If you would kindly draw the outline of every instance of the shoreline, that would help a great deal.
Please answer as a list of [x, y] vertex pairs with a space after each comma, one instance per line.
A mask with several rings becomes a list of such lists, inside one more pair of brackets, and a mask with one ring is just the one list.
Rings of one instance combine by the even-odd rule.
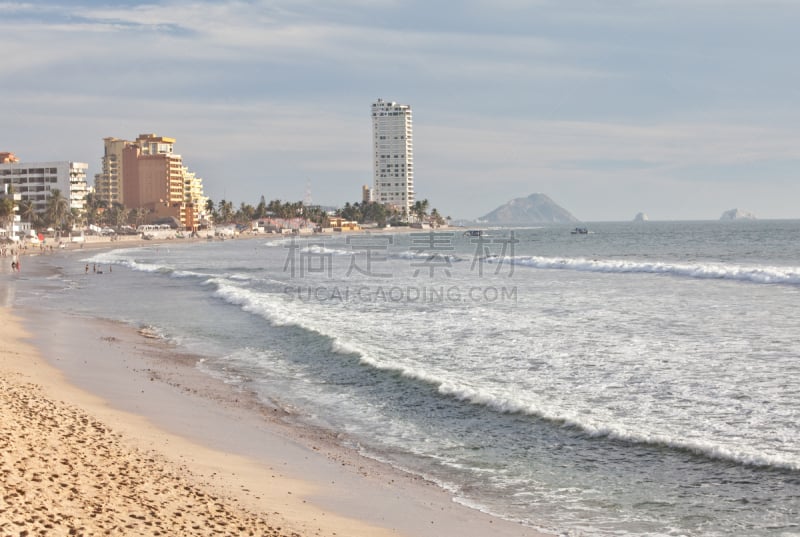
[[[384, 535], [543, 536], [532, 528], [498, 519], [456, 503], [441, 488], [338, 445], [328, 433], [291, 425], [268, 413], [264, 406], [248, 402], [248, 396], [196, 369], [196, 359], [162, 341], [147, 339], [128, 326], [98, 319], [81, 319], [24, 306], [14, 314], [21, 314], [29, 334], [25, 337], [16, 321], [9, 320], [10, 311], [1, 308], [3, 340], [32, 339], [32, 327], [48, 327], [32, 344], [22, 343], [26, 359], [24, 367], [2, 352], [2, 366], [5, 378], [30, 378], [45, 394], [55, 394], [120, 434], [128, 448], [152, 450], [165, 459], [166, 468], [187, 468], [203, 486], [213, 486], [217, 497], [230, 498], [250, 516], [264, 515], [273, 527], [290, 528], [293, 535]], [[140, 246], [132, 241], [113, 241], [92, 246], [111, 248]], [[140, 241], [147, 246], [173, 241]], [[37, 263], [29, 258], [28, 269]]]

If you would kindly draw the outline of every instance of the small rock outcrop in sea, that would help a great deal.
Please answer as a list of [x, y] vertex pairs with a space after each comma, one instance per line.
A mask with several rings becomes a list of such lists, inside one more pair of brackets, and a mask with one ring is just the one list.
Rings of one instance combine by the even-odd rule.
[[642, 222], [647, 221], [650, 219], [649, 218], [646, 213], [640, 212], [635, 215], [635, 216], [633, 220], [635, 222]]
[[724, 212], [719, 219], [724, 221], [731, 220], [754, 220], [757, 218], [753, 213], [736, 208]]
[[512, 224], [519, 225], [549, 223], [571, 223], [580, 221], [545, 194], [535, 193], [527, 197], [516, 198], [499, 207], [482, 217], [479, 221], [495, 224]]

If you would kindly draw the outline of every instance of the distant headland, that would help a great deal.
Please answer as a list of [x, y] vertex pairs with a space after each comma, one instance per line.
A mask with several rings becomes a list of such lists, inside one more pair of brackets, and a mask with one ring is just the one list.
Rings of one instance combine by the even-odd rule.
[[516, 198], [502, 205], [480, 218], [478, 221], [493, 224], [516, 225], [523, 225], [549, 223], [569, 223], [580, 222], [577, 218], [546, 195], [541, 193], [535, 193], [525, 197]]

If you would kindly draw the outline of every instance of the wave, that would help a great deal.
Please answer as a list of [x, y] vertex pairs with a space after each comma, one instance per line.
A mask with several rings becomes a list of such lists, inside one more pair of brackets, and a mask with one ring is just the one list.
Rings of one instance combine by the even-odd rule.
[[426, 383], [434, 387], [438, 394], [506, 414], [519, 414], [538, 418], [556, 425], [573, 429], [591, 438], [602, 438], [640, 445], [660, 447], [688, 452], [698, 456], [748, 466], [783, 470], [800, 471], [800, 461], [786, 457], [733, 449], [713, 442], [691, 439], [681, 439], [662, 434], [656, 434], [643, 431], [634, 431], [622, 424], [594, 424], [578, 418], [548, 411], [530, 404], [503, 397], [472, 387], [466, 386], [456, 382], [444, 380], [429, 372], [409, 367], [388, 365], [371, 359], [366, 356], [361, 356], [361, 361], [379, 369], [395, 371], [405, 377]]
[[529, 415], [563, 427], [570, 428], [591, 438], [603, 438], [635, 444], [662, 447], [689, 452], [698, 456], [748, 466], [800, 471], [800, 461], [791, 458], [731, 448], [714, 442], [688, 438], [684, 439], [662, 434], [633, 430], [623, 424], [597, 424], [580, 417], [540, 408], [533, 404], [493, 393], [488, 390], [467, 386], [462, 383], [444, 378], [441, 374], [407, 364], [391, 363], [378, 359], [357, 343], [332, 335], [300, 311], [272, 295], [252, 291], [233, 284], [228, 280], [218, 278], [208, 281], [217, 287], [215, 295], [232, 304], [241, 306], [243, 310], [263, 317], [274, 326], [295, 326], [322, 336], [330, 342], [330, 350], [337, 354], [354, 356], [363, 364], [376, 369], [395, 373], [403, 377], [428, 384], [441, 395], [471, 404], [482, 406], [501, 413]]
[[684, 264], [661, 262], [648, 262], [605, 260], [594, 260], [582, 258], [553, 258], [532, 256], [530, 257], [516, 257], [486, 258], [487, 262], [494, 263], [500, 262], [540, 269], [555, 269], [607, 273], [637, 273], [658, 274], [703, 279], [718, 279], [751, 282], [751, 283], [800, 285], [800, 267], [756, 266], [728, 265], [713, 263]]
[[696, 439], [683, 439], [661, 434], [633, 430], [621, 424], [594, 424], [577, 417], [567, 416], [554, 412], [550, 412], [532, 405], [497, 396], [477, 389], [463, 386], [448, 382], [440, 382], [436, 388], [440, 394], [453, 397], [459, 400], [487, 407], [503, 413], [523, 414], [542, 419], [551, 423], [575, 430], [591, 438], [604, 438], [634, 444], [666, 448], [688, 452], [709, 459], [724, 461], [740, 465], [785, 470], [800, 471], [800, 461], [791, 458], [730, 448], [713, 442]]
[[174, 268], [165, 265], [141, 262], [129, 256], [135, 249], [127, 249], [123, 250], [114, 250], [107, 252], [101, 252], [83, 260], [85, 262], [90, 263], [116, 265], [123, 266], [132, 270], [151, 273], [169, 273], [174, 272]]
[[[454, 254], [442, 253], [429, 250], [413, 250], [394, 252], [379, 246], [379, 248], [370, 248], [374, 256], [384, 256], [390, 259], [413, 260], [432, 260], [454, 262], [459, 262], [464, 260], [463, 258]], [[311, 244], [301, 248], [299, 252], [317, 255], [328, 255], [346, 257], [369, 255], [366, 248], [356, 246], [352, 250], [332, 248], [316, 244]]]
[[195, 278], [206, 279], [216, 277], [221, 277], [241, 281], [253, 281], [259, 279], [250, 274], [262, 270], [254, 267], [226, 267], [226, 273], [221, 274], [188, 269], [178, 269], [168, 264], [148, 263], [139, 261], [134, 258], [120, 255], [120, 253], [131, 253], [130, 249], [123, 251], [115, 251], [100, 253], [84, 260], [84, 262], [91, 263], [123, 266], [133, 271], [166, 275], [175, 278]]
[[277, 239], [269, 241], [263, 244], [263, 246], [270, 247], [277, 247], [292, 243], [295, 239], [290, 237], [290, 238]]
[[454, 254], [444, 254], [433, 251], [417, 250], [415, 251], [405, 251], [389, 255], [391, 258], [407, 260], [423, 260], [430, 261], [434, 260], [441, 261], [450, 261], [459, 262], [464, 261], [464, 258]]
[[315, 328], [304, 321], [303, 317], [277, 300], [271, 300], [267, 294], [256, 292], [233, 284], [231, 280], [218, 276], [207, 279], [203, 284], [216, 286], [215, 296], [231, 304], [240, 306], [244, 311], [261, 316], [275, 326], [296, 326], [317, 332]]
[[[597, 424], [582, 417], [538, 407], [532, 404], [448, 379], [440, 372], [434, 372], [413, 365], [393, 362], [389, 363], [373, 355], [363, 346], [332, 334], [310, 316], [304, 314], [296, 302], [287, 302], [281, 294], [255, 291], [243, 286], [251, 279], [251, 275], [238, 273], [221, 275], [174, 269], [163, 265], [141, 263], [129, 258], [125, 259], [97, 256], [96, 261], [106, 263], [114, 261], [139, 271], [163, 273], [175, 277], [201, 277], [204, 284], [215, 286], [214, 295], [231, 304], [240, 306], [244, 311], [261, 316], [274, 326], [295, 326], [322, 336], [329, 341], [331, 352], [343, 355], [354, 356], [363, 364], [379, 370], [390, 371], [407, 378], [428, 384], [441, 395], [503, 413], [517, 413], [536, 417], [561, 426], [573, 429], [592, 438], [604, 438], [643, 445], [664, 447], [690, 452], [696, 455], [743, 465], [800, 471], [800, 461], [790, 458], [738, 449], [699, 439], [683, 438], [628, 428], [622, 424]], [[762, 283], [800, 284], [800, 274], [797, 269], [774, 267], [743, 267], [708, 264], [683, 265], [679, 264], [536, 257], [503, 259], [534, 268], [579, 270], [595, 272], [624, 273], [655, 273], [688, 277], [728, 279]]]
[[299, 239], [295, 241], [284, 239], [285, 240], [273, 241], [265, 244], [265, 246], [276, 247], [290, 245], [301, 254], [310, 254], [318, 256], [326, 255], [344, 257], [371, 255], [385, 257], [390, 259], [439, 261], [454, 262], [460, 262], [466, 259], [462, 257], [451, 253], [444, 253], [430, 249], [415, 249], [403, 251], [390, 251], [388, 244], [378, 245], [354, 245], [351, 249], [337, 248], [324, 245], [321, 241], [312, 239]]

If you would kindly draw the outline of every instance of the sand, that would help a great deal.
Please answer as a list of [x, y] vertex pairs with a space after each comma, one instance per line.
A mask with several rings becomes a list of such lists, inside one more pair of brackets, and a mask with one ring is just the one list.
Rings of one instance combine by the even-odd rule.
[[254, 514], [243, 509], [234, 501], [220, 497], [200, 484], [183, 468], [173, 468], [157, 454], [139, 450], [126, 445], [120, 435], [80, 409], [47, 397], [34, 385], [0, 380], [0, 400], [3, 406], [3, 429], [0, 433], [0, 449], [4, 453], [0, 465], [4, 491], [0, 509], [0, 529], [5, 535], [102, 534], [200, 535], [229, 534], [278, 536], [296, 534], [282, 528], [279, 520]]
[[[101, 401], [66, 384], [57, 371], [43, 363], [33, 348], [19, 339], [25, 333], [6, 310], [0, 310], [0, 340], [4, 343], [0, 355], [0, 424], [0, 479], [3, 485], [3, 495], [0, 501], [0, 533], [7, 535], [317, 535], [299, 522], [296, 526], [302, 533], [288, 529], [284, 519], [272, 509], [256, 510], [243, 507], [239, 498], [226, 489], [231, 483], [213, 483], [215, 468], [240, 466], [244, 461], [214, 461], [214, 454], [199, 446], [190, 446], [157, 430], [137, 417], [113, 411]], [[198, 466], [192, 470], [175, 455], [184, 449], [198, 457]], [[286, 480], [277, 487], [287, 493], [304, 490], [299, 485]], [[164, 446], [158, 450], [146, 447], [147, 443]]]
[[[192, 356], [180, 356], [176, 349], [140, 335], [125, 326], [46, 313], [29, 308], [12, 311], [0, 307], [0, 535], [235, 535], [294, 536], [539, 536], [536, 531], [457, 505], [444, 491], [417, 477], [406, 475], [344, 449], [322, 433], [294, 429], [250, 404], [246, 397], [196, 371]], [[13, 274], [1, 271], [0, 282], [13, 303]], [[26, 277], [36, 277], [36, 258], [25, 256]]]

